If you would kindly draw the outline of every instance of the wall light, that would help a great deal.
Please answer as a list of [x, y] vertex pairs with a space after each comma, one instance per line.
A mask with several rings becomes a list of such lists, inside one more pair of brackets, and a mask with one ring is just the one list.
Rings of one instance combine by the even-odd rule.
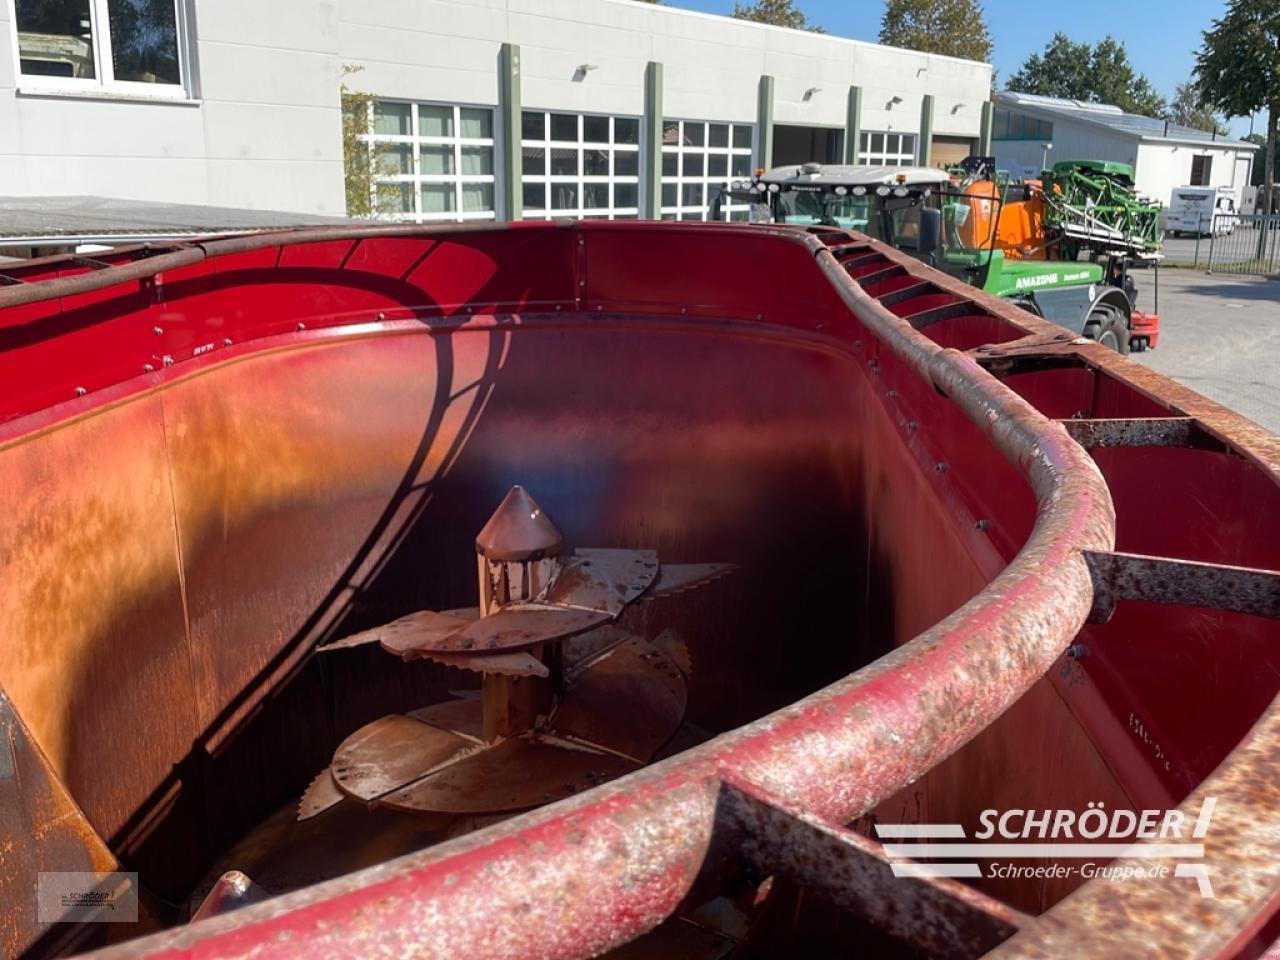
[[815, 94], [821, 92], [821, 88], [815, 87], [810, 87], [803, 93], [803, 100], [806, 102], [810, 101]]
[[599, 69], [598, 65], [587, 63], [583, 63], [576, 67], [573, 77], [574, 82], [582, 82], [588, 73]]

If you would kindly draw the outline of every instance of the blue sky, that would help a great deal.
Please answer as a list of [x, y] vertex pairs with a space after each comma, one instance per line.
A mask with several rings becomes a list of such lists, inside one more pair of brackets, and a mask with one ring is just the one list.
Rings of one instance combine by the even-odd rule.
[[[1063, 31], [1076, 41], [1096, 42], [1108, 33], [1125, 44], [1132, 64], [1166, 97], [1171, 96], [1176, 84], [1189, 78], [1203, 30], [1225, 10], [1225, 0], [1167, 0], [1145, 9], [1111, 0], [1056, 0], [985, 0], [984, 5], [994, 44], [994, 65], [1001, 80], [1015, 72], [1028, 55], [1042, 50], [1056, 31]], [[877, 40], [884, 0], [796, 0], [796, 6], [830, 34], [871, 41]], [[725, 15], [732, 11], [734, 0], [664, 0], [667, 5]], [[1249, 119], [1231, 121], [1230, 125], [1235, 136], [1248, 133]], [[1260, 115], [1254, 128], [1265, 132], [1265, 121]]]

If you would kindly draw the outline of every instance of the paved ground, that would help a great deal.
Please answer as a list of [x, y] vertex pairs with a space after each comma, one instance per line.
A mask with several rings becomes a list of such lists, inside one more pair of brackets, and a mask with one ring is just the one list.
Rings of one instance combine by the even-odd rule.
[[[1167, 375], [1280, 434], [1280, 281], [1206, 273], [1202, 270], [1162, 268], [1159, 275], [1159, 312], [1161, 319], [1161, 339], [1159, 349], [1131, 355], [1133, 360]], [[1145, 271], [1136, 275], [1139, 292], [1138, 309], [1152, 309], [1151, 282]]]
[[1166, 235], [1161, 250], [1169, 263], [1190, 264], [1197, 262], [1202, 266], [1208, 262], [1209, 246], [1209, 240], [1207, 236], [1200, 238], [1198, 246], [1195, 238], [1191, 237], [1175, 238], [1171, 235]]

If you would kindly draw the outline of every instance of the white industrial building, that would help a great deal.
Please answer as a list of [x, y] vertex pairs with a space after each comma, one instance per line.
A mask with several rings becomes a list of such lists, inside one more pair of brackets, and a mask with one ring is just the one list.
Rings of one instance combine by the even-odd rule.
[[377, 207], [393, 218], [414, 220], [576, 216], [703, 216], [718, 185], [755, 167], [796, 161], [937, 162], [956, 160], [977, 148], [989, 113], [990, 65], [624, 0], [66, 0], [54, 2], [0, 1], [0, 196], [80, 195], [338, 215], [345, 211], [341, 86], [373, 96], [365, 142], [373, 156]]
[[1134, 167], [1137, 192], [1168, 205], [1174, 188], [1187, 185], [1226, 186], [1235, 190], [1238, 205], [1243, 190], [1249, 183], [1256, 145], [1158, 119], [1125, 113], [1115, 106], [1001, 91], [997, 94], [991, 142], [998, 167], [1019, 176], [1036, 176], [1046, 163], [1084, 159], [1121, 162]]

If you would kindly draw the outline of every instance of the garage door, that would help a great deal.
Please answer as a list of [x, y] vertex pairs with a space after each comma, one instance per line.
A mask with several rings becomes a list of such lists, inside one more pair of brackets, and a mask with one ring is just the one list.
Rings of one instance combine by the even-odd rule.
[[974, 143], [972, 139], [968, 138], [940, 136], [933, 136], [931, 143], [931, 165], [936, 166], [950, 166], [958, 164], [973, 152]]

